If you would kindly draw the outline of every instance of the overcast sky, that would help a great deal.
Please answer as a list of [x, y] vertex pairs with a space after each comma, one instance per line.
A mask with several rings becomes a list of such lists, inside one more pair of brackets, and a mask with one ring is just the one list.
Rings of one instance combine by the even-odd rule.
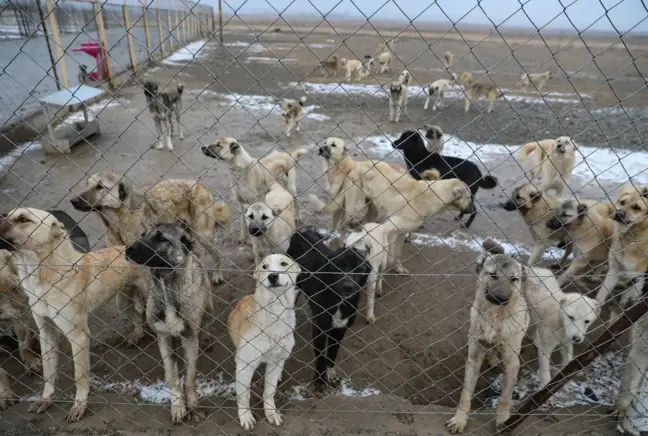
[[[584, 30], [588, 28], [597, 31], [614, 31], [614, 25], [620, 32], [626, 32], [631, 29], [635, 32], [648, 33], [648, 13], [641, 0], [529, 0], [483, 0], [479, 2], [475, 0], [378, 0], [223, 0], [224, 13], [229, 17], [235, 9], [240, 14], [275, 14], [274, 9], [291, 14], [309, 14], [320, 17], [322, 13], [332, 12], [337, 20], [341, 17], [360, 18], [372, 16], [378, 19], [396, 19], [405, 20], [414, 19], [450, 23], [450, 20], [467, 24], [501, 24], [519, 27], [546, 27], [552, 29]], [[201, 3], [217, 4], [217, 0], [202, 0]], [[606, 19], [605, 8], [609, 10]]]

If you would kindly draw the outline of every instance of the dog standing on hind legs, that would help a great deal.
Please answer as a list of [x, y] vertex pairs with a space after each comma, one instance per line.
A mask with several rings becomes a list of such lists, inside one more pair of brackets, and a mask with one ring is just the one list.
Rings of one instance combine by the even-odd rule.
[[[197, 360], [199, 355], [199, 334], [203, 317], [211, 305], [210, 285], [207, 275], [194, 251], [194, 243], [191, 231], [184, 222], [178, 221], [171, 224], [156, 224], [136, 241], [126, 248], [126, 258], [130, 261], [150, 268], [154, 284], [147, 296], [146, 310], [148, 324], [156, 334], [165, 373], [165, 380], [171, 390], [171, 417], [174, 424], [187, 419], [197, 422], [204, 418], [205, 414], [199, 409], [196, 393]], [[179, 367], [183, 362], [178, 353], [179, 344], [184, 351], [184, 361], [186, 365], [186, 374], [183, 384], [179, 374]]]
[[279, 254], [271, 254], [263, 259], [257, 264], [255, 273], [256, 287], [255, 294], [246, 296], [239, 300], [228, 318], [228, 327], [230, 336], [236, 348], [236, 391], [239, 423], [247, 431], [251, 430], [256, 422], [250, 408], [250, 394], [252, 378], [257, 367], [262, 363], [266, 363], [263, 399], [265, 415], [271, 424], [278, 426], [282, 424], [282, 417], [276, 407], [274, 398], [281, 376], [285, 362], [290, 355], [295, 344], [294, 331], [296, 327], [296, 317], [294, 306], [298, 293], [296, 286], [298, 276], [301, 271], [299, 265], [287, 256]]
[[149, 111], [153, 117], [158, 137], [158, 142], [153, 148], [160, 150], [166, 148], [170, 151], [174, 150], [171, 140], [174, 122], [177, 122], [179, 135], [178, 139], [183, 140], [184, 137], [180, 120], [180, 116], [182, 109], [182, 103], [181, 99], [184, 88], [184, 86], [180, 84], [174, 89], [160, 92], [158, 83], [147, 81], [144, 86], [144, 91]]

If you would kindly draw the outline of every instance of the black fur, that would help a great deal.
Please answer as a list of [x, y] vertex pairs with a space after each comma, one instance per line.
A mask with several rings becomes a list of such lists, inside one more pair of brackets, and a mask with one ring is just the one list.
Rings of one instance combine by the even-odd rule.
[[[491, 189], [497, 187], [497, 180], [489, 175], [483, 176], [477, 165], [468, 160], [450, 156], [442, 156], [436, 153], [432, 153], [427, 149], [423, 140], [418, 132], [406, 131], [393, 143], [393, 147], [402, 151], [410, 174], [417, 180], [422, 180], [421, 174], [427, 170], [434, 169], [439, 171], [442, 179], [451, 179], [456, 178], [461, 180], [470, 188], [473, 199], [480, 188]], [[470, 227], [477, 213], [476, 209], [465, 224], [466, 228]], [[463, 212], [458, 218], [463, 218]]]
[[[302, 269], [297, 285], [306, 296], [312, 313], [313, 335], [312, 340], [315, 353], [315, 388], [320, 390], [330, 382], [327, 377], [327, 368], [334, 367], [340, 345], [348, 328], [352, 326], [356, 318], [361, 290], [365, 284], [371, 269], [359, 252], [352, 248], [330, 249], [323, 241], [323, 237], [312, 229], [304, 229], [293, 234], [287, 254], [297, 262]], [[337, 328], [333, 326], [334, 316], [339, 310], [341, 319], [347, 321], [345, 326]]]

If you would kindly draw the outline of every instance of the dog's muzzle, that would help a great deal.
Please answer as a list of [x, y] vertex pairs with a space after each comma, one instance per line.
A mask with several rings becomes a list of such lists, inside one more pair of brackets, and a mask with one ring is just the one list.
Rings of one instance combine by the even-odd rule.
[[518, 210], [518, 206], [511, 200], [508, 201], [501, 204], [502, 208], [508, 211], [514, 211]]
[[613, 220], [622, 224], [627, 224], [626, 220], [627, 216], [626, 210], [618, 209], [613, 213], [612, 218]]
[[486, 292], [485, 295], [486, 300], [495, 305], [504, 305], [508, 304], [511, 298], [511, 292], [505, 292], [499, 289], [494, 289]]
[[84, 199], [80, 197], [76, 197], [70, 200], [71, 205], [72, 204], [73, 208], [79, 211], [88, 212], [92, 211], [93, 210], [93, 206]]
[[202, 146], [201, 149], [203, 154], [208, 157], [221, 160], [220, 159], [220, 157], [215, 153], [207, 146]]
[[258, 237], [263, 236], [266, 230], [267, 229], [263, 226], [258, 226], [255, 224], [250, 224], [248, 229], [251, 236]]
[[3, 250], [12, 251], [16, 251], [17, 249], [13, 242], [10, 238], [5, 238], [1, 236], [0, 237], [0, 249]]
[[326, 146], [320, 146], [319, 148], [318, 155], [327, 158], [327, 159], [330, 158], [330, 149]]
[[558, 230], [563, 227], [563, 225], [560, 220], [555, 217], [552, 217], [551, 219], [547, 221], [546, 226], [550, 229], [554, 230]]

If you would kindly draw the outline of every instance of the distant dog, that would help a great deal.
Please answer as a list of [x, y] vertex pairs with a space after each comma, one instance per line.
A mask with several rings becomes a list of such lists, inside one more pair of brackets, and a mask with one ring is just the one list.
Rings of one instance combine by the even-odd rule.
[[561, 356], [561, 369], [574, 358], [573, 343], [583, 343], [587, 331], [597, 319], [600, 312], [600, 306], [597, 301], [579, 293], [565, 293], [561, 290], [560, 285], [550, 270], [543, 268], [533, 267], [528, 269], [526, 285], [524, 289], [524, 294], [531, 313], [531, 326], [529, 330], [529, 335], [537, 348], [540, 384], [541, 388], [547, 385], [551, 379], [550, 366], [550, 358], [555, 349], [559, 348]]
[[497, 88], [494, 84], [488, 83], [478, 83], [474, 82], [472, 74], [465, 71], [461, 76], [461, 82], [464, 87], [464, 111], [466, 114], [469, 110], [471, 105], [479, 98], [484, 97], [489, 100], [489, 104], [487, 112], [491, 113], [494, 107], [495, 101], [503, 95], [503, 93], [499, 93]]
[[174, 149], [170, 138], [173, 136], [173, 127], [175, 121], [178, 124], [179, 140], [184, 138], [180, 117], [182, 109], [182, 103], [181, 99], [184, 88], [184, 86], [180, 84], [174, 89], [160, 92], [158, 83], [147, 81], [144, 86], [144, 91], [148, 108], [153, 118], [158, 136], [158, 142], [155, 148], [162, 149], [166, 148], [171, 151]]
[[518, 159], [522, 162], [528, 161], [531, 166], [530, 174], [533, 180], [534, 185], [543, 191], [555, 190], [557, 196], [562, 196], [566, 186], [571, 179], [572, 173], [575, 163], [576, 144], [569, 136], [563, 136], [554, 140], [550, 139], [531, 142], [524, 145], [518, 152]]
[[[199, 335], [203, 318], [212, 305], [209, 280], [206, 272], [194, 251], [193, 233], [184, 222], [178, 221], [171, 224], [156, 224], [137, 240], [126, 248], [126, 258], [130, 261], [149, 268], [152, 276], [154, 285], [147, 297], [147, 322], [156, 334], [165, 373], [165, 380], [171, 391], [171, 415], [173, 423], [180, 423], [186, 419], [198, 422], [206, 416], [199, 408], [196, 393], [197, 362], [199, 354]], [[187, 365], [184, 380], [180, 377], [179, 370], [180, 365]], [[179, 356], [179, 345], [184, 351], [184, 356]]]
[[75, 400], [66, 418], [68, 422], [80, 420], [86, 411], [89, 392], [90, 352], [91, 336], [88, 325], [90, 315], [99, 305], [121, 292], [136, 292], [146, 296], [148, 292], [150, 279], [146, 270], [127, 261], [124, 254], [125, 247], [112, 247], [83, 254], [75, 250], [63, 225], [48, 212], [30, 208], [19, 208], [11, 211], [6, 218], [0, 219], [0, 248], [14, 252], [11, 261], [17, 270], [38, 330], [42, 355], [44, 387], [42, 395], [29, 409], [41, 413], [52, 405], [58, 373], [59, 331], [63, 333], [71, 346], [74, 364], [76, 391]]
[[496, 425], [499, 430], [510, 416], [511, 401], [520, 365], [519, 356], [523, 340], [530, 323], [531, 315], [524, 294], [524, 290], [527, 284], [527, 268], [511, 256], [505, 255], [500, 247], [489, 246], [485, 243], [486, 253], [477, 258], [477, 282], [475, 299], [471, 307], [468, 341], [468, 355], [465, 367], [465, 377], [460, 400], [454, 417], [444, 424], [450, 433], [462, 433], [467, 423], [468, 415], [483, 361], [487, 354], [497, 352], [504, 366], [504, 382], [497, 408]]
[[271, 424], [278, 426], [282, 424], [282, 418], [275, 404], [275, 394], [281, 377], [285, 362], [290, 355], [295, 344], [294, 331], [296, 327], [296, 316], [294, 306], [298, 294], [296, 285], [300, 271], [298, 264], [288, 257], [280, 254], [271, 254], [257, 264], [255, 274], [256, 285], [255, 294], [246, 296], [239, 300], [228, 318], [229, 333], [236, 350], [236, 392], [239, 423], [248, 432], [256, 424], [250, 408], [250, 392], [252, 379], [256, 369], [261, 363], [265, 363], [265, 386], [263, 396], [265, 416]]
[[352, 231], [345, 237], [345, 244], [358, 250], [372, 267], [367, 282], [367, 300], [366, 319], [368, 323], [372, 324], [376, 323], [375, 310], [375, 296], [381, 296], [383, 292], [383, 275], [393, 267], [397, 273], [408, 273], [399, 263], [402, 249], [402, 233], [397, 224], [388, 219], [383, 223], [366, 223], [360, 230]]
[[550, 70], [542, 73], [525, 73], [521, 75], [521, 82], [524, 87], [524, 92], [527, 92], [528, 85], [531, 85], [541, 94], [542, 87], [551, 79], [553, 78], [553, 74]]
[[[454, 57], [453, 53], [447, 50], [444, 54], [444, 65], [447, 71], [449, 72], [451, 67], [453, 63]], [[453, 76], [456, 78], [455, 74]]]
[[380, 48], [376, 56], [379, 66], [380, 64], [379, 74], [387, 73], [392, 71], [392, 59], [393, 57], [392, 52], [395, 46], [395, 40], [389, 40], [385, 45]]
[[299, 123], [303, 118], [303, 108], [306, 101], [306, 96], [303, 96], [296, 102], [285, 101], [282, 106], [282, 115], [284, 119], [286, 127], [285, 133], [289, 137], [291, 132], [294, 128], [298, 132], [300, 131], [300, 127]]
[[330, 249], [323, 241], [323, 237], [311, 228], [296, 232], [292, 237], [287, 254], [301, 266], [302, 273], [299, 275], [298, 286], [307, 297], [312, 316], [313, 332], [312, 341], [315, 352], [315, 367], [316, 373], [314, 385], [317, 390], [323, 390], [327, 384], [333, 386], [340, 382], [335, 364], [339, 348], [347, 330], [352, 326], [356, 318], [360, 296], [360, 291], [367, 281], [371, 268], [360, 252], [353, 248]]
[[[216, 143], [202, 147], [202, 153], [211, 158], [217, 159], [226, 163], [230, 172], [230, 180], [237, 201], [243, 211], [264, 197], [269, 188], [276, 182], [282, 184], [295, 199], [297, 197], [296, 176], [296, 165], [298, 160], [308, 152], [304, 149], [299, 149], [290, 154], [283, 152], [273, 152], [260, 159], [255, 158], [249, 154], [241, 144], [235, 138], [220, 138]], [[241, 214], [240, 219], [240, 241], [247, 241], [249, 236], [245, 215]], [[299, 214], [298, 202], [295, 202], [295, 220], [300, 221]]]
[[325, 72], [324, 73], [325, 77], [331, 76], [329, 77], [337, 78], [338, 72], [340, 65], [340, 58], [336, 55], [332, 55], [325, 59], [321, 64]]
[[373, 65], [374, 61], [370, 56], [365, 56], [365, 62], [359, 61], [361, 60], [341, 58], [340, 62], [340, 66], [345, 69], [345, 81], [352, 81], [355, 77], [355, 80], [359, 82], [366, 76], [370, 75], [371, 66]]
[[545, 223], [553, 231], [562, 231], [567, 233], [572, 241], [572, 247], [575, 257], [567, 269], [558, 279], [558, 283], [562, 286], [576, 276], [587, 271], [589, 267], [595, 268], [604, 264], [608, 259], [609, 249], [614, 231], [614, 222], [611, 218], [615, 208], [611, 203], [603, 202], [599, 203], [574, 199], [569, 199], [560, 203], [552, 218]]
[[547, 224], [554, 216], [562, 200], [546, 194], [539, 190], [530, 183], [526, 183], [515, 188], [508, 201], [501, 205], [506, 211], [519, 211], [526, 222], [534, 242], [534, 246], [528, 261], [529, 266], [536, 266], [541, 260], [545, 250], [562, 244], [566, 247], [564, 255], [558, 265], [562, 267], [573, 250], [570, 236], [565, 229], [552, 230]]
[[441, 105], [443, 101], [445, 93], [451, 90], [456, 84], [456, 74], [452, 74], [453, 79], [439, 79], [433, 82], [427, 89], [426, 102], [425, 100], [424, 110], [427, 110], [430, 102], [432, 101], [433, 105], [433, 110], [441, 109]]
[[246, 220], [252, 240], [253, 249], [257, 262], [270, 254], [286, 252], [290, 243], [290, 238], [295, 230], [295, 213], [293, 205], [294, 198], [280, 183], [274, 183], [262, 201], [253, 204], [246, 210]]
[[[419, 133], [412, 131], [405, 131], [393, 144], [394, 148], [402, 151], [410, 174], [414, 179], [420, 180], [424, 171], [430, 169], [438, 170], [443, 180], [458, 179], [467, 184], [473, 199], [480, 188], [491, 189], [497, 187], [497, 179], [489, 175], [483, 175], [476, 164], [460, 158], [449, 156], [442, 156], [436, 153], [431, 153], [426, 147]], [[433, 127], [426, 133], [433, 138], [439, 136], [440, 129]], [[470, 227], [477, 213], [475, 208], [465, 225], [466, 229]], [[463, 213], [460, 213], [458, 220], [463, 219]]]
[[404, 112], [407, 116], [408, 93], [408, 89], [411, 79], [411, 74], [406, 69], [399, 74], [398, 79], [390, 84], [389, 89], [389, 113], [390, 111], [389, 121], [399, 122], [401, 113]]

